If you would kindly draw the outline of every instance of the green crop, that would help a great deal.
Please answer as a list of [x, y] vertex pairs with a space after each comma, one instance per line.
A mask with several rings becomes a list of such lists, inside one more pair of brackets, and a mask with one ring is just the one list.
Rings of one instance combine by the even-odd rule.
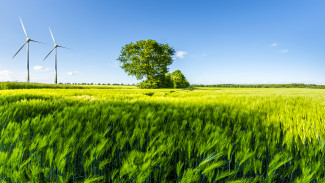
[[325, 181], [325, 90], [317, 89], [256, 89], [197, 88], [193, 91], [176, 89], [142, 90], [132, 87], [115, 87], [108, 89], [100, 88], [86, 89], [40, 89], [0, 90], [0, 182], [154, 182], [321, 182]]

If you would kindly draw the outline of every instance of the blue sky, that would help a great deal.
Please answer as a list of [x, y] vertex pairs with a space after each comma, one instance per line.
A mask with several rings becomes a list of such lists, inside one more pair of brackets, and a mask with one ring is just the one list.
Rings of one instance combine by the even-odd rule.
[[319, 0], [245, 0], [200, 1], [184, 0], [147, 0], [85, 1], [70, 0], [44, 1], [39, 0], [27, 1], [19, 0], [15, 1], [0, 1], [0, 81], [26, 81], [26, 51], [25, 47], [13, 60], [12, 57], [26, 39], [19, 21], [20, 16], [31, 39], [47, 43], [48, 45], [30, 43], [30, 76], [31, 82], [54, 83], [54, 55], [51, 55], [45, 62], [41, 61], [54, 46], [48, 28], [50, 26], [58, 44], [68, 47], [74, 50], [58, 49], [58, 82], [117, 83], [131, 84], [139, 82], [132, 76], [128, 76], [119, 66], [117, 59], [123, 45], [140, 40], [153, 39], [160, 43], [167, 43], [177, 51], [174, 62], [170, 67], [170, 72], [180, 69], [191, 83], [213, 84], [226, 83], [240, 84], [273, 83], [304, 83], [325, 84], [325, 1]]

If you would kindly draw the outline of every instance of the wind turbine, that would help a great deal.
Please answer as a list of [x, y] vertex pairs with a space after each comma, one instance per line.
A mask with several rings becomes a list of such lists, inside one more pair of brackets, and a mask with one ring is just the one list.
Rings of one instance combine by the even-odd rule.
[[65, 48], [66, 49], [71, 49], [69, 48], [68, 48], [61, 46], [57, 44], [52, 33], [51, 29], [49, 27], [49, 30], [51, 34], [54, 44], [54, 47], [48, 54], [44, 59], [43, 62], [53, 51], [54, 49], [55, 51], [55, 81], [54, 81], [56, 85], [57, 83], [57, 47]]
[[19, 17], [22, 27], [26, 36], [26, 41], [21, 47], [15, 54], [12, 58], [13, 58], [21, 51], [23, 47], [27, 44], [27, 82], [31, 81], [30, 80], [29, 73], [29, 42], [35, 42], [45, 44], [45, 43], [40, 42], [30, 39], [27, 34], [26, 30], [20, 17]]

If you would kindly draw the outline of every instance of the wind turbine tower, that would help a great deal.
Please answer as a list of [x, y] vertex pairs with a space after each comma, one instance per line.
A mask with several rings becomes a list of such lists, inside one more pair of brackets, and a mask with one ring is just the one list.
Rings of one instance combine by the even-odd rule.
[[57, 48], [59, 47], [67, 49], [71, 49], [70, 48], [64, 47], [60, 45], [57, 44], [52, 33], [51, 29], [49, 28], [51, 35], [52, 38], [54, 43], [54, 47], [53, 48], [44, 59], [43, 62], [53, 51], [54, 49], [55, 51], [55, 81], [54, 81], [56, 85], [57, 83]]
[[30, 79], [29, 70], [29, 42], [35, 42], [45, 44], [45, 43], [40, 42], [30, 39], [27, 34], [26, 30], [20, 17], [19, 17], [22, 27], [26, 36], [26, 41], [21, 47], [15, 54], [13, 57], [14, 58], [22, 49], [26, 44], [27, 46], [27, 81], [29, 84]]

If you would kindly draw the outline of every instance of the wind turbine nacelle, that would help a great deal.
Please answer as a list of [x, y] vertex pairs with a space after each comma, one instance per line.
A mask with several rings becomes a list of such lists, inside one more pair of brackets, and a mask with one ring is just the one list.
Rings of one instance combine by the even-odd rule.
[[31, 41], [31, 39], [27, 37], [26, 39], [26, 43], [27, 42]]

